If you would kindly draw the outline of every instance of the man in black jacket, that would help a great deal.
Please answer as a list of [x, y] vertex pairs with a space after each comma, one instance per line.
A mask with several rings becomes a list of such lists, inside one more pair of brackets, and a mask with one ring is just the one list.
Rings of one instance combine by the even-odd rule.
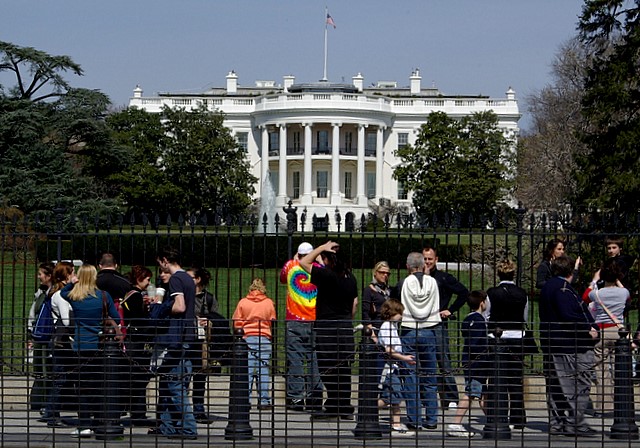
[[[554, 277], [547, 281], [541, 292], [539, 307], [541, 345], [551, 364], [553, 377], [557, 378], [563, 396], [558, 403], [558, 394], [552, 387], [548, 389], [548, 400], [550, 408], [550, 433], [589, 437], [593, 437], [597, 432], [586, 423], [584, 416], [589, 400], [594, 362], [594, 353], [593, 348], [599, 334], [585, 304], [571, 285], [574, 262], [570, 257], [563, 255], [553, 260], [552, 269]], [[562, 411], [569, 405], [568, 416]]]
[[[436, 329], [437, 361], [440, 372], [438, 379], [438, 386], [443, 408], [455, 408], [459, 399], [459, 394], [455, 378], [452, 373], [449, 344], [448, 321], [467, 301], [469, 294], [469, 290], [452, 275], [446, 272], [438, 270], [437, 266], [438, 258], [436, 248], [425, 246], [422, 253], [424, 257], [426, 273], [433, 277], [437, 281], [440, 298], [440, 315], [443, 323]], [[450, 305], [453, 294], [457, 296], [456, 300]]]
[[116, 258], [113, 253], [107, 252], [102, 254], [99, 264], [99, 271], [97, 275], [96, 283], [99, 289], [107, 291], [114, 301], [114, 302], [123, 298], [132, 288], [132, 286], [128, 279], [122, 275], [117, 270], [118, 266]]

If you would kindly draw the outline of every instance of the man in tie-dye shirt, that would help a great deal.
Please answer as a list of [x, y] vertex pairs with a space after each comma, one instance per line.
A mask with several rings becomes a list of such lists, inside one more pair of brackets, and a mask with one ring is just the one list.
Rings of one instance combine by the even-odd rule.
[[317, 289], [315, 285], [310, 283], [310, 275], [299, 264], [299, 259], [313, 250], [313, 245], [303, 241], [299, 246], [296, 255], [284, 265], [280, 275], [280, 282], [287, 285], [286, 312], [286, 356], [287, 362], [286, 387], [286, 405], [289, 410], [311, 412], [322, 409], [322, 385], [320, 379], [316, 357], [314, 327]]

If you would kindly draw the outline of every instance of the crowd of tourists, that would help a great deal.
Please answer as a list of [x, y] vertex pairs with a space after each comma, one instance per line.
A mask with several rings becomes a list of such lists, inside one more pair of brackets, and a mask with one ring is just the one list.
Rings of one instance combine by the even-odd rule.
[[[391, 267], [384, 260], [375, 264], [371, 280], [359, 296], [357, 283], [338, 244], [330, 241], [316, 247], [304, 241], [280, 272], [280, 282], [287, 286], [285, 346], [286, 360], [286, 408], [292, 412], [308, 412], [312, 420], [353, 420], [355, 410], [352, 404], [352, 363], [355, 356], [354, 319], [360, 307], [362, 319], [378, 349], [376, 362], [379, 381], [379, 415], [389, 418], [391, 435], [412, 436], [419, 430], [437, 431], [445, 409], [453, 414], [444, 432], [451, 437], [473, 437], [476, 433], [465, 419], [474, 400], [483, 408], [494, 387], [491, 344], [499, 337], [507, 350], [500, 369], [507, 405], [507, 422], [512, 430], [522, 430], [528, 425], [523, 384], [526, 357], [542, 351], [551, 434], [589, 437], [597, 434], [584, 415], [611, 412], [613, 400], [613, 357], [619, 329], [624, 327], [631, 302], [629, 271], [634, 260], [621, 254], [622, 240], [607, 239], [608, 258], [594, 275], [588, 289], [579, 295], [574, 286], [582, 261], [565, 255], [563, 241], [550, 241], [538, 269], [540, 339], [535, 340], [527, 323], [531, 321], [528, 293], [515, 283], [517, 267], [510, 259], [496, 265], [499, 283], [485, 291], [469, 291], [456, 277], [439, 269], [437, 248], [429, 246], [406, 256], [407, 275], [395, 285], [390, 284]], [[203, 268], [182, 269], [178, 251], [168, 247], [157, 254], [160, 280], [154, 286], [150, 269], [133, 265], [127, 278], [121, 275], [113, 253], [104, 254], [96, 267], [84, 264], [76, 272], [71, 262], [42, 263], [38, 275], [41, 286], [36, 293], [29, 320], [37, 376], [30, 395], [30, 409], [41, 411], [41, 421], [54, 428], [69, 424], [60, 416], [64, 409], [78, 409], [73, 437], [91, 437], [105, 417], [103, 369], [105, 343], [116, 344], [123, 355], [118, 361], [118, 385], [108, 393], [116, 395], [118, 425], [149, 426], [149, 433], [179, 439], [197, 439], [198, 423], [209, 424], [217, 419], [208, 413], [205, 396], [208, 373], [228, 355], [232, 328], [241, 329], [248, 349], [249, 397], [255, 382], [256, 408], [260, 413], [274, 409], [271, 387], [272, 323], [278, 316], [263, 279], [253, 278], [247, 295], [239, 300], [230, 322], [219, 313], [217, 300], [208, 289], [210, 274]], [[467, 304], [468, 313], [459, 326], [463, 342], [459, 367], [453, 365], [450, 347], [451, 322]], [[48, 342], [35, 337], [44, 305], [50, 307], [55, 327]], [[158, 382], [155, 417], [147, 415], [147, 386], [155, 374]], [[465, 378], [461, 394], [455, 377], [458, 372]]]

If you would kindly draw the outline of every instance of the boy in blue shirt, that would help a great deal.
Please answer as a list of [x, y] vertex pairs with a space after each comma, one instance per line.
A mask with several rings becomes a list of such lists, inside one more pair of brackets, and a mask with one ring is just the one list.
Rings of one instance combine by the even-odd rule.
[[462, 358], [462, 362], [465, 367], [465, 392], [459, 402], [453, 422], [447, 426], [447, 435], [453, 437], [473, 437], [475, 433], [466, 429], [462, 424], [464, 417], [470, 408], [472, 399], [478, 399], [480, 406], [484, 410], [483, 396], [486, 383], [487, 373], [486, 357], [488, 346], [488, 336], [487, 323], [483, 313], [487, 306], [487, 294], [483, 291], [472, 291], [469, 296], [468, 301], [469, 306], [472, 311], [462, 322], [461, 331], [464, 341], [464, 346]]

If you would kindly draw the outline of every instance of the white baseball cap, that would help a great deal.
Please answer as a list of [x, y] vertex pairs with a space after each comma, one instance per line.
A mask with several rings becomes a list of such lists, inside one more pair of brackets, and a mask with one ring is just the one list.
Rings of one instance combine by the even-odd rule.
[[306, 255], [312, 252], [314, 248], [311, 244], [307, 242], [302, 242], [298, 247], [298, 251], [297, 249], [298, 254], [302, 255]]

